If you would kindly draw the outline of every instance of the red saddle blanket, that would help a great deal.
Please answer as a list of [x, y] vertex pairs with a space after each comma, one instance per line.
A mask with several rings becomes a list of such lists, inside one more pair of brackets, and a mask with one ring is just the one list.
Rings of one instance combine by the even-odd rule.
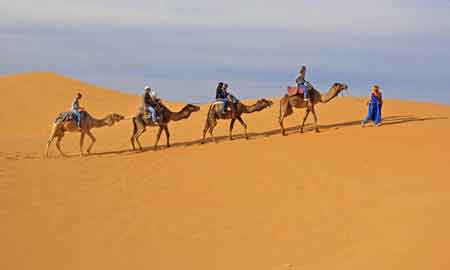
[[304, 93], [304, 88], [302, 87], [298, 88], [300, 87], [294, 86], [288, 86], [287, 91], [288, 95], [290, 96], [299, 95], [303, 95]]

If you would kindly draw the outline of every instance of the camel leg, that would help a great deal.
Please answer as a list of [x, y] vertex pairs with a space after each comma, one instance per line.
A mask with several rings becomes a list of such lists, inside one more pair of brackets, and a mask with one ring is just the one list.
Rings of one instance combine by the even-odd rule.
[[314, 121], [314, 127], [316, 132], [320, 132], [319, 128], [318, 127], [318, 123], [317, 123], [318, 121], [314, 106], [311, 106], [311, 111], [313, 115]]
[[203, 132], [203, 138], [201, 143], [204, 144], [206, 141], [206, 133], [209, 131], [211, 137], [214, 142], [216, 142], [215, 138], [213, 134], [213, 131], [215, 127], [217, 124], [217, 122], [215, 118], [210, 118], [210, 116], [208, 116], [208, 118], [206, 121], [205, 126]]
[[285, 99], [287, 98], [282, 98], [280, 101], [280, 108], [279, 119], [279, 123], [281, 130], [282, 135], [286, 137], [286, 133], [284, 125], [284, 120], [288, 115], [292, 114], [292, 108], [291, 108], [288, 100]]
[[214, 137], [213, 132], [217, 124], [217, 120], [215, 119], [211, 119], [210, 122], [211, 120], [209, 131], [210, 135], [212, 138], [213, 142], [217, 143], [215, 136]]
[[170, 145], [170, 139], [169, 141], [170, 137], [170, 134], [167, 126], [165, 126], [164, 129], [166, 136], [166, 140], [167, 146], [169, 149]]
[[210, 129], [209, 125], [209, 121], [207, 120], [205, 124], [204, 130], [203, 131], [203, 135], [202, 139], [201, 144], [204, 144], [206, 140], [206, 135], [209, 129]]
[[53, 124], [52, 130], [48, 140], [47, 143], [45, 153], [45, 157], [48, 157], [49, 155], [49, 150], [50, 146], [53, 141], [57, 136], [57, 128], [58, 128], [57, 124]]
[[80, 156], [83, 156], [83, 146], [84, 142], [85, 134], [84, 132], [81, 132], [80, 139]]
[[238, 116], [237, 119], [244, 128], [245, 132], [245, 135], [246, 139], [249, 139], [247, 131], [247, 126], [241, 117], [242, 116]]
[[55, 137], [51, 137], [48, 141], [46, 147], [45, 153], [45, 157], [48, 158], [49, 156], [49, 149], [52, 142]]
[[214, 127], [210, 127], [209, 132], [212, 139], [214, 143], [217, 143], [215, 136], [213, 134]]
[[232, 140], [233, 140], [232, 133], [234, 127], [235, 121], [236, 119], [234, 118], [232, 119], [231, 120], [229, 130], [229, 139]]
[[302, 133], [304, 132], [303, 128], [304, 130], [304, 125], [307, 119], [310, 112], [310, 110], [311, 109], [307, 108], [300, 128], [300, 132]]
[[154, 146], [154, 150], [157, 150], [157, 146], [159, 142], [163, 128], [163, 127], [160, 126], [158, 131], [157, 133], [156, 140]]
[[133, 130], [132, 135], [130, 139], [133, 150], [134, 151], [136, 150], [135, 143], [135, 137], [137, 133], [137, 126], [135, 120], [136, 122], [136, 118], [134, 116], [132, 120], [133, 124]]
[[284, 124], [284, 116], [281, 116], [279, 120], [279, 124], [281, 129], [281, 132], [283, 136], [287, 136], [286, 135]]
[[133, 134], [130, 139], [133, 151], [137, 150], [136, 149], [135, 145], [135, 141], [134, 134]]
[[87, 150], [87, 153], [90, 154], [91, 152], [91, 150], [96, 141], [96, 140], [95, 136], [90, 132], [92, 131], [87, 131], [87, 135], [89, 136], [91, 140], [91, 144], [89, 146]]
[[138, 127], [136, 134], [134, 136], [136, 142], [139, 147], [140, 151], [143, 151], [143, 148], [142, 147], [139, 139], [142, 134], [146, 131], [145, 127]]
[[61, 143], [63, 136], [59, 136], [57, 137], [56, 146], [57, 148], [60, 153], [63, 157], [67, 157], [67, 156], [61, 149]]

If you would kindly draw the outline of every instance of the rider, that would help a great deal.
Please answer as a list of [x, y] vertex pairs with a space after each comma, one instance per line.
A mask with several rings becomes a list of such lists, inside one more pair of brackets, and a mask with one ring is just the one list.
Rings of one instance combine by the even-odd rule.
[[227, 101], [228, 105], [230, 108], [232, 116], [232, 118], [234, 118], [236, 110], [236, 103], [238, 102], [237, 98], [233, 96], [229, 91], [228, 93], [228, 85], [229, 84], [225, 83], [223, 85], [223, 90], [226, 94]]
[[71, 105], [71, 111], [72, 113], [75, 117], [77, 127], [80, 128], [81, 126], [81, 111], [82, 111], [85, 109], [79, 105], [79, 102], [82, 97], [82, 95], [81, 93], [77, 93], [77, 94], [73, 101]]
[[312, 86], [309, 82], [305, 80], [306, 70], [306, 66], [304, 65], [303, 64], [300, 70], [299, 69], [299, 74], [296, 79], [296, 82], [299, 89], [302, 88], [304, 89], [304, 101], [309, 101], [309, 93], [312, 88]]
[[150, 112], [150, 120], [154, 122], [154, 123], [158, 123], [159, 119], [157, 115], [156, 108], [158, 105], [160, 101], [156, 96], [156, 92], [149, 87], [150, 86], [145, 86], [144, 89], [145, 92], [143, 96], [143, 103], [144, 111]]
[[217, 87], [216, 90], [216, 101], [219, 101], [224, 103], [224, 104], [223, 108], [222, 113], [226, 112], [227, 107], [228, 103], [228, 92], [227, 94], [225, 87], [224, 89], [224, 84], [223, 82], [219, 82]]

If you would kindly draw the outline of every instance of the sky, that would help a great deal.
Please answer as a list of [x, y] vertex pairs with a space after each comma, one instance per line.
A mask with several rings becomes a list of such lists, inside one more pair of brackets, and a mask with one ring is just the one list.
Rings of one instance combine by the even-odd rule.
[[450, 0], [381, 0], [377, 1], [351, 0], [334, 1], [330, 0], [279, 0], [275, 1], [233, 0], [219, 2], [208, 0], [131, 0], [127, 1], [109, 0], [39, 0], [0, 0], [0, 75], [31, 71], [53, 71], [106, 87], [141, 94], [145, 85], [155, 88], [161, 98], [189, 102], [208, 102], [214, 97], [217, 81], [227, 81], [233, 93], [242, 98], [282, 96], [287, 86], [293, 84], [300, 65], [308, 65], [307, 78], [317, 89], [326, 90], [334, 82], [348, 83], [351, 94], [357, 96], [367, 95], [372, 84], [380, 84], [385, 97], [429, 101], [450, 104]]

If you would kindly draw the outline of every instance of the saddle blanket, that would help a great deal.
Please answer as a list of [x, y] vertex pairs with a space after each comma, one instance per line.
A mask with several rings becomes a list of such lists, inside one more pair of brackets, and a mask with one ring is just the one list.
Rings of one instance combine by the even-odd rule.
[[288, 95], [291, 96], [299, 95], [303, 95], [305, 91], [305, 88], [304, 87], [300, 87], [300, 88], [296, 86], [288, 86], [287, 91]]
[[54, 122], [56, 123], [61, 122], [71, 121], [76, 119], [76, 116], [72, 113], [74, 112], [69, 111], [67, 112], [63, 112], [58, 115]]

